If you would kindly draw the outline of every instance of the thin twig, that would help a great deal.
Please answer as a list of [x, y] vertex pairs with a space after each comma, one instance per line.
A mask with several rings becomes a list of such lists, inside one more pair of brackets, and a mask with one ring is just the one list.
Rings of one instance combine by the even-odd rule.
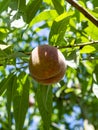
[[31, 52], [19, 51], [18, 52], [24, 53], [26, 55], [30, 55], [31, 53]]
[[91, 41], [93, 42], [80, 43], [72, 45], [59, 46], [57, 46], [58, 49], [67, 48], [82, 47], [88, 45], [98, 44], [98, 41]]
[[87, 60], [91, 61], [94, 60], [92, 61], [97, 60], [98, 60], [98, 57], [89, 57], [80, 59], [82, 61], [87, 61]]
[[73, 0], [65, 0], [77, 9], [86, 17], [95, 25], [98, 27], [98, 19], [97, 19], [85, 9], [79, 4], [77, 3]]

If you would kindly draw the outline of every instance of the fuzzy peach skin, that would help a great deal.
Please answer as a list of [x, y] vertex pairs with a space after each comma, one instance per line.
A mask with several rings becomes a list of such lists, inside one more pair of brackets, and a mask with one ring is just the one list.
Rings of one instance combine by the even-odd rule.
[[48, 45], [41, 45], [37, 47], [31, 52], [30, 60], [29, 65], [29, 67], [30, 73], [33, 78], [34, 79], [40, 83], [46, 85], [56, 83], [60, 81], [63, 77], [65, 73], [67, 65], [66, 64], [65, 59], [62, 53], [55, 47]]

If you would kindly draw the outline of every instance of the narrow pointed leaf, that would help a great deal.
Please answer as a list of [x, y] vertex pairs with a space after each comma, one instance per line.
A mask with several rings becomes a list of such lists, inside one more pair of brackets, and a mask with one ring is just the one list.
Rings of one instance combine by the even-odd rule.
[[62, 14], [56, 18], [52, 25], [51, 30], [49, 36], [49, 42], [50, 44], [54, 44], [55, 45], [56, 44], [57, 45], [61, 44], [62, 46], [62, 42], [64, 39], [64, 35], [66, 31], [67, 26], [69, 23], [70, 18], [72, 15], [72, 13], [67, 14], [69, 13], [64, 13]]
[[39, 9], [40, 6], [42, 2], [42, 0], [30, 0], [28, 4], [27, 3], [26, 12], [27, 18], [26, 22], [29, 23], [30, 23], [30, 22], [34, 17]]
[[62, 14], [64, 12], [64, 8], [61, 4], [61, 1], [57, 0], [52, 0], [53, 3], [55, 8], [58, 13], [58, 14]]
[[16, 85], [17, 79], [15, 75], [13, 75], [11, 79], [9, 81], [7, 89], [7, 109], [8, 117], [9, 129], [11, 129], [12, 122], [11, 111], [12, 97], [13, 97], [12, 93], [13, 95], [12, 91], [14, 86]]
[[1, 96], [3, 92], [7, 89], [9, 82], [11, 82], [13, 75], [14, 74], [10, 74], [7, 78], [3, 79], [1, 83], [0, 84], [0, 94]]
[[36, 97], [38, 105], [39, 110], [43, 121], [43, 125], [45, 130], [49, 130], [50, 124], [51, 124], [51, 120], [52, 106], [52, 87], [50, 86], [45, 86], [39, 85], [37, 90]]
[[19, 12], [23, 17], [23, 18], [25, 21], [27, 16], [26, 15], [26, 10], [25, 12], [26, 8], [26, 0], [19, 0], [19, 4], [17, 5], [19, 5], [18, 9], [19, 7]]
[[2, 0], [0, 3], [0, 13], [5, 10], [6, 10], [11, 0]]
[[20, 74], [18, 78], [17, 83], [14, 87], [13, 90], [13, 101], [14, 115], [15, 120], [16, 130], [23, 130], [24, 121], [26, 116], [26, 114], [28, 107], [29, 92], [29, 81], [26, 74], [24, 72]]
[[26, 0], [20, 0], [19, 3], [19, 9], [20, 11], [24, 11], [26, 7]]

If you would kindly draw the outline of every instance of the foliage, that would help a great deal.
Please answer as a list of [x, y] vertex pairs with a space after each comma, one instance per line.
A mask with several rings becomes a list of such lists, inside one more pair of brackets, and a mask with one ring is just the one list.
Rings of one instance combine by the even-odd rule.
[[[97, 111], [98, 103], [98, 50], [98, 28], [95, 24], [91, 22], [91, 19], [87, 17], [82, 13], [74, 7], [67, 2], [70, 0], [6, 0], [0, 0], [0, 130], [36, 130], [40, 129], [51, 130], [57, 129], [62, 130], [67, 129], [72, 130], [76, 128], [78, 129], [86, 127], [84, 122], [87, 120], [96, 130], [98, 129], [98, 109]], [[61, 50], [65, 57], [68, 65], [67, 70], [63, 79], [58, 83], [51, 86], [43, 86], [39, 84], [30, 77], [28, 66], [29, 62], [30, 53], [34, 47], [43, 44], [47, 44], [47, 41], [50, 45], [58, 47]], [[77, 3], [81, 5], [83, 9], [85, 8], [90, 14], [92, 16], [98, 19], [98, 2], [93, 0], [78, 0]], [[38, 120], [38, 124], [35, 126], [33, 125], [36, 118]], [[42, 117], [43, 123], [42, 122], [40, 117]]]

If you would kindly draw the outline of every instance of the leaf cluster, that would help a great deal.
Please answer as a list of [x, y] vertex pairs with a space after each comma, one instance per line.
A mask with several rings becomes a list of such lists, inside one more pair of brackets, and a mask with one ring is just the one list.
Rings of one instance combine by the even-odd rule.
[[[68, 3], [68, 0], [6, 0], [0, 0], [0, 97], [0, 111], [4, 114], [1, 114], [0, 121], [0, 129], [9, 130], [13, 129], [18, 130], [29, 130], [35, 120], [38, 119], [38, 123], [33, 130], [43, 129], [47, 130], [51, 130], [58, 129], [56, 130], [69, 129], [78, 129], [83, 126], [85, 127], [84, 120], [88, 120], [93, 126], [97, 130], [98, 126], [98, 109], [97, 111], [98, 103], [98, 59], [98, 29], [95, 25], [91, 20], [84, 16], [84, 14]], [[47, 43], [60, 49], [64, 55], [66, 59], [68, 66], [66, 71], [65, 76], [60, 82], [51, 86], [43, 86], [32, 79], [29, 74], [29, 69], [28, 67], [30, 54], [33, 48], [39, 45]], [[76, 2], [81, 5], [83, 9], [85, 9], [98, 20], [98, 2], [95, 1], [80, 0]], [[33, 102], [30, 101], [30, 94], [32, 98]]]

